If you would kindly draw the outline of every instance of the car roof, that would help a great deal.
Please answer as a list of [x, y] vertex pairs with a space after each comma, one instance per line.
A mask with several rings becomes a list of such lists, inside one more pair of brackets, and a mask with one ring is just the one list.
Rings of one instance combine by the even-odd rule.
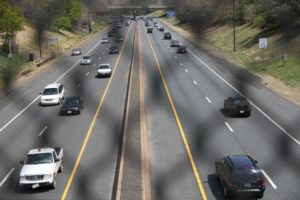
[[45, 89], [50, 88], [57, 88], [62, 84], [58, 83], [50, 83], [52, 84], [48, 84], [45, 88]]
[[82, 97], [78, 96], [67, 96], [69, 97], [65, 97], [65, 99], [80, 99]]
[[245, 155], [234, 155], [232, 156], [227, 156], [228, 160], [231, 162], [232, 166], [236, 169], [242, 169], [246, 168], [250, 169], [252, 168], [256, 168], [256, 164], [254, 163], [252, 158], [249, 157], [251, 156]]
[[46, 153], [52, 153], [53, 152], [53, 148], [39, 148], [35, 149], [32, 149], [27, 153], [31, 155], [33, 154]]
[[110, 66], [110, 64], [106, 63], [102, 63], [104, 64], [99, 64], [99, 66], [108, 66], [106, 65]]

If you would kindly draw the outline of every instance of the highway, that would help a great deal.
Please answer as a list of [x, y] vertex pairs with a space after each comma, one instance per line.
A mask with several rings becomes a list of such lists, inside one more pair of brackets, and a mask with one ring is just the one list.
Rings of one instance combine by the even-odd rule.
[[[100, 44], [100, 39], [107, 34], [107, 30], [97, 34], [80, 44], [84, 54], [93, 56], [93, 64], [85, 66], [80, 65], [81, 56], [71, 56], [67, 54], [56, 60], [36, 76], [0, 99], [0, 199], [44, 200], [115, 199], [155, 199], [159, 200], [172, 199], [224, 199], [223, 190], [215, 175], [214, 162], [222, 156], [240, 154], [249, 154], [257, 160], [267, 180], [267, 188], [263, 199], [276, 200], [286, 199], [293, 200], [299, 199], [300, 171], [300, 108], [274, 93], [265, 87], [258, 78], [207, 52], [166, 26], [164, 30], [169, 32], [188, 47], [188, 54], [177, 54], [175, 48], [170, 47], [170, 40], [163, 40], [163, 33], [155, 29], [151, 34], [147, 34], [143, 21], [131, 22], [129, 27], [123, 26], [119, 31], [123, 36], [125, 42], [119, 43], [119, 54], [108, 54], [108, 44]], [[57, 186], [55, 190], [39, 188], [33, 190], [20, 188], [17, 183], [21, 167], [19, 163], [30, 149], [45, 146], [64, 147], [64, 171], [57, 176]], [[39, 106], [39, 94], [47, 84], [60, 81], [65, 86], [66, 96], [82, 96], [84, 100], [84, 110], [80, 115], [62, 116], [58, 114], [60, 106]], [[252, 103], [252, 115], [248, 118], [229, 118], [222, 109], [224, 99], [238, 94], [244, 96]], [[112, 78], [97, 78], [95, 67], [101, 63], [109, 63], [113, 68]]]

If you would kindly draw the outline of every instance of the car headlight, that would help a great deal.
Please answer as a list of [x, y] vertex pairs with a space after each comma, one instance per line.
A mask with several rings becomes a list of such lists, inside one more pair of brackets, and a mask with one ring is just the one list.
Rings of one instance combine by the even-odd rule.
[[26, 177], [24, 176], [20, 176], [20, 181], [25, 181], [26, 179]]
[[45, 176], [44, 174], [44, 179], [50, 179], [54, 176], [51, 174], [46, 174]]

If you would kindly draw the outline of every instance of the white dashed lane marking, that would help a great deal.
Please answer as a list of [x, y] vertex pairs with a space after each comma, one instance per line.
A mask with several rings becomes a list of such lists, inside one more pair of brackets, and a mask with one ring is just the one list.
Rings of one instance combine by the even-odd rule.
[[225, 122], [225, 124], [230, 131], [233, 132], [234, 132], [234, 131], [228, 123], [229, 122]]

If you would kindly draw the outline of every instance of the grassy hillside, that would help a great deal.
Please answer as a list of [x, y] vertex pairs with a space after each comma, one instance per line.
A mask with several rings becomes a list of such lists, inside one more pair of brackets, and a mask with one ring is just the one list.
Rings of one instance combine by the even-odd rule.
[[[206, 42], [216, 47], [221, 52], [229, 56], [244, 66], [249, 70], [256, 73], [267, 74], [279, 79], [289, 86], [300, 88], [300, 34], [289, 32], [269, 31], [265, 32], [250, 25], [245, 25], [237, 27], [236, 32], [236, 52], [233, 52], [233, 34], [232, 27], [225, 25], [223, 26], [211, 27], [202, 32], [197, 40]], [[188, 31], [192, 32], [191, 26], [188, 24], [181, 24], [176, 18], [165, 18], [165, 20], [172, 24], [180, 27]], [[263, 51], [263, 50], [259, 48], [258, 41], [262, 37], [268, 38], [268, 48]], [[282, 55], [287, 54], [287, 60], [284, 64], [282, 60]]]
[[[26, 76], [37, 69], [38, 69], [37, 64], [40, 60], [47, 59], [51, 54], [54, 51], [57, 57], [63, 53], [69, 51], [71, 47], [90, 35], [86, 32], [82, 31], [71, 32], [63, 30], [59, 31], [48, 31], [44, 34], [46, 38], [51, 37], [58, 37], [58, 44], [53, 46], [47, 44], [47, 42], [44, 42], [42, 50], [42, 58], [39, 58], [39, 51], [38, 46], [35, 39], [35, 29], [28, 23], [23, 29], [23, 30], [18, 32], [16, 37], [16, 41], [19, 50], [18, 54], [13, 54], [13, 58], [9, 59], [7, 54], [0, 48], [0, 93], [9, 88], [14, 81], [18, 78], [22, 76], [27, 75]], [[96, 22], [93, 27], [93, 33], [97, 32], [103, 29], [108, 25], [104, 22]], [[29, 62], [29, 53], [33, 53], [35, 58], [35, 62]]]

